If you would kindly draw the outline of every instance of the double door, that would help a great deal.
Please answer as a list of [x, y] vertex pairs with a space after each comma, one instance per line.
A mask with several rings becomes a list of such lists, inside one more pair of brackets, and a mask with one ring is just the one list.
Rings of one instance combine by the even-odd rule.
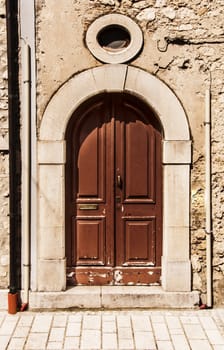
[[67, 275], [69, 284], [94, 285], [140, 285], [160, 283], [161, 267], [162, 227], [162, 181], [161, 148], [161, 133], [160, 128], [151, 110], [142, 106], [140, 102], [133, 97], [119, 94], [106, 94], [80, 109], [74, 117], [74, 123], [70, 127], [67, 137], [66, 192], [66, 232]]

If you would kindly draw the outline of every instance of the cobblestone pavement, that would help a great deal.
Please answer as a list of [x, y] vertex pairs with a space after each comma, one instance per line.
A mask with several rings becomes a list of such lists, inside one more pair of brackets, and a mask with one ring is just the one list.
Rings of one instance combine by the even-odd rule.
[[170, 311], [166, 310], [160, 311], [137, 311], [81, 311], [51, 312], [25, 312], [14, 315], [10, 315], [5, 312], [0, 312], [0, 350], [22, 350], [67, 349], [85, 349], [89, 350], [94, 349], [110, 349], [114, 350], [119, 349], [123, 350], [127, 349], [164, 350], [212, 350], [224, 350], [224, 309], [214, 309], [212, 310]]

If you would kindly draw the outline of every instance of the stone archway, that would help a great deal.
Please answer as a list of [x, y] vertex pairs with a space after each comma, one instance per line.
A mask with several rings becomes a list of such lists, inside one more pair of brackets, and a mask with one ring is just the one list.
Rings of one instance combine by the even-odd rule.
[[153, 108], [156, 114], [160, 119], [164, 131], [163, 150], [164, 179], [163, 188], [163, 196], [164, 200], [162, 274], [162, 286], [165, 291], [191, 291], [191, 268], [189, 255], [189, 216], [191, 147], [189, 128], [186, 115], [183, 108], [174, 93], [163, 83], [159, 79], [140, 69], [125, 65], [105, 65], [100, 67], [87, 70], [69, 79], [56, 93], [50, 101], [44, 113], [40, 128], [38, 144], [38, 230], [38, 252], [37, 289], [41, 291], [60, 291], [66, 289], [66, 259], [65, 255], [64, 180], [65, 148], [65, 134], [68, 123], [74, 111], [85, 101], [95, 95], [105, 92], [124, 92], [135, 95]]

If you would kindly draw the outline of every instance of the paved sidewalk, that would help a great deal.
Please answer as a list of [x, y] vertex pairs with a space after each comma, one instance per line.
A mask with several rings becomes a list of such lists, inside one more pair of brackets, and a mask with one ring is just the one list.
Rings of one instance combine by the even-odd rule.
[[8, 315], [7, 312], [0, 312], [0, 350], [20, 350], [69, 349], [73, 350], [78, 349], [89, 350], [94, 349], [117, 350], [133, 349], [158, 350], [224, 350], [224, 309], [216, 309], [212, 310], [176, 311], [170, 311], [166, 310], [162, 311], [103, 311], [41, 312], [25, 312], [14, 315]]

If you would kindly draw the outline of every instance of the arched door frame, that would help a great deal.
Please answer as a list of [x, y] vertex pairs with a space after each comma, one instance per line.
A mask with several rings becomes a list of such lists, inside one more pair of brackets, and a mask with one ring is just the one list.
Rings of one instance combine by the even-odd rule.
[[188, 122], [184, 109], [176, 96], [169, 87], [152, 75], [138, 68], [119, 64], [121, 65], [105, 65], [82, 72], [69, 79], [55, 94], [51, 99], [44, 113], [40, 126], [38, 142], [38, 225], [37, 231], [38, 243], [37, 290], [42, 291], [58, 291], [66, 289], [65, 225], [65, 182], [64, 171], [66, 158], [65, 153], [65, 134], [68, 123], [75, 110], [85, 101], [95, 95], [105, 92], [124, 92], [133, 94], [141, 99], [154, 110], [162, 125], [164, 133], [163, 148], [163, 244], [162, 267], [162, 288], [167, 291], [191, 291], [191, 272], [189, 239], [190, 205], [190, 179], [191, 143]]

